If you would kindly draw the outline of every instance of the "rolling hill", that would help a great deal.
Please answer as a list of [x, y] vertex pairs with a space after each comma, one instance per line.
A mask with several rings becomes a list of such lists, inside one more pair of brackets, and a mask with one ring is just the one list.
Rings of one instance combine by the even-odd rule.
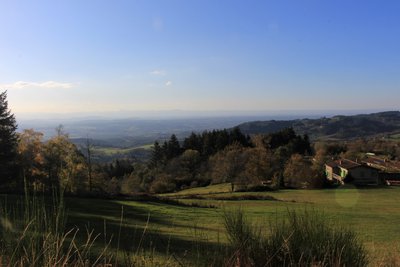
[[313, 140], [320, 139], [350, 139], [362, 137], [370, 137], [378, 135], [388, 135], [398, 133], [400, 132], [400, 111], [388, 111], [384, 112], [346, 116], [341, 115], [328, 118], [324, 117], [317, 119], [305, 119], [283, 120], [255, 121], [243, 123], [237, 126], [246, 134], [264, 134], [278, 131], [285, 128], [293, 127], [296, 132], [300, 134], [308, 134]]

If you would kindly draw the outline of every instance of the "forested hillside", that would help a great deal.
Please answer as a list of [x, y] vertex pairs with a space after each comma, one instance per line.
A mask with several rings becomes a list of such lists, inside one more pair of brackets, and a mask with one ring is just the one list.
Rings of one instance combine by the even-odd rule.
[[335, 116], [331, 118], [324, 117], [319, 119], [301, 119], [282, 121], [273, 120], [265, 121], [256, 121], [244, 123], [237, 126], [246, 134], [262, 134], [274, 132], [281, 130], [285, 128], [292, 127], [298, 134], [308, 134], [313, 139], [350, 139], [362, 137], [367, 137], [384, 134], [392, 134], [400, 132], [400, 111], [388, 111], [377, 113], [348, 116]]

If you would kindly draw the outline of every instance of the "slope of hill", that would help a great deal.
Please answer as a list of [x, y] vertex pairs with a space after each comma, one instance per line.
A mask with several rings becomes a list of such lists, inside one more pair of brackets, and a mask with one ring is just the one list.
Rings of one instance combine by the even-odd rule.
[[312, 139], [350, 139], [360, 137], [367, 137], [384, 134], [392, 134], [400, 132], [400, 111], [386, 111], [388, 112], [383, 112], [368, 114], [364, 114], [349, 116], [336, 116], [329, 118], [324, 117], [317, 119], [300, 119], [281, 121], [272, 120], [268, 121], [259, 121], [247, 122], [237, 126], [246, 134], [258, 134], [275, 132], [288, 127], [293, 127], [296, 132], [300, 134], [309, 134]]

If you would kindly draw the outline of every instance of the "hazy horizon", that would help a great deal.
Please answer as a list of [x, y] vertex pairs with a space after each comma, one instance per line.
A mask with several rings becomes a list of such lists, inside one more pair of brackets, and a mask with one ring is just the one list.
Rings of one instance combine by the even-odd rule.
[[392, 111], [396, 111], [398, 110], [374, 109], [358, 109], [348, 110], [342, 109], [344, 110], [243, 110], [236, 111], [234, 110], [152, 110], [128, 111], [93, 112], [88, 112], [44, 113], [15, 113], [17, 120], [67, 120], [104, 119], [178, 119], [201, 118], [248, 117], [267, 117], [271, 119], [294, 118], [313, 118], [325, 116], [366, 114], [379, 112]]

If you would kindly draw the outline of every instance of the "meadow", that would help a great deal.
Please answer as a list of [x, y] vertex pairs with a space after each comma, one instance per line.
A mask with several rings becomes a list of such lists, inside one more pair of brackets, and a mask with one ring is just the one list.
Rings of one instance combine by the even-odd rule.
[[[208, 253], [218, 253], [218, 248], [227, 243], [227, 238], [223, 224], [223, 213], [240, 207], [251, 222], [257, 223], [267, 235], [272, 223], [287, 217], [289, 211], [316, 210], [324, 215], [328, 220], [355, 230], [368, 250], [373, 266], [377, 265], [381, 260], [390, 254], [395, 255], [399, 252], [400, 240], [400, 187], [359, 189], [349, 186], [337, 189], [311, 190], [283, 190], [271, 192], [261, 192], [231, 193], [229, 183], [199, 188], [188, 189], [176, 193], [160, 195], [160, 200], [130, 200], [112, 199], [66, 198], [67, 224], [65, 229], [79, 229], [77, 238], [83, 241], [91, 231], [97, 236], [92, 248], [93, 253], [101, 251], [104, 247], [115, 252], [120, 263], [133, 256], [150, 266], [157, 265], [183, 266], [190, 265], [200, 265]], [[7, 195], [8, 203], [12, 202], [15, 197]]]

